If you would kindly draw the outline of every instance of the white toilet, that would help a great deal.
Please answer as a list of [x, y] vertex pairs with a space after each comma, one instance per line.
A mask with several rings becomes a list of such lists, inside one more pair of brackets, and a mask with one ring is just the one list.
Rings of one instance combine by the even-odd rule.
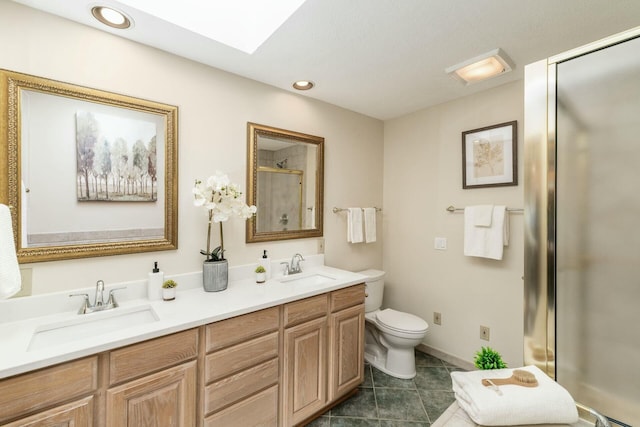
[[423, 340], [429, 326], [423, 319], [411, 314], [390, 309], [380, 310], [382, 302], [384, 286], [384, 272], [377, 270], [365, 270], [358, 273], [366, 276], [365, 321], [365, 360], [373, 366], [391, 376], [404, 379], [410, 379], [416, 376], [414, 348]]

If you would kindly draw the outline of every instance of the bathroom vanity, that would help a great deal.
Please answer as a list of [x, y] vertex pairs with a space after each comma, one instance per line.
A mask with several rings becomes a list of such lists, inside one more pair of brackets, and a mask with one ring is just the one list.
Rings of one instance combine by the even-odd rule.
[[[364, 311], [364, 285], [360, 275], [322, 266], [296, 277], [270, 280], [264, 285], [257, 285], [251, 279], [231, 282], [227, 291], [220, 293], [206, 293], [197, 288], [181, 292], [175, 302], [124, 301], [118, 309], [131, 310], [135, 304], [153, 308], [158, 320], [103, 335], [102, 344], [95, 336], [27, 351], [32, 341], [9, 336], [9, 344], [26, 343], [22, 363], [14, 347], [0, 358], [0, 424], [10, 426], [32, 426], [73, 424], [79, 426], [155, 425], [155, 420], [179, 426], [215, 426], [248, 425], [290, 426], [303, 424], [354, 393], [363, 379]], [[8, 324], [16, 331], [34, 331], [34, 319], [25, 319]], [[320, 276], [333, 278], [329, 283], [321, 283]]]

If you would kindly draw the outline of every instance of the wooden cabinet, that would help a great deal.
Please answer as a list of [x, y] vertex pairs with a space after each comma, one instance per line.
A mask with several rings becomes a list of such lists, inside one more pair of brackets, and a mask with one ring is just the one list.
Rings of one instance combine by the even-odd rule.
[[195, 425], [196, 413], [196, 361], [191, 361], [138, 379], [112, 388], [107, 391], [106, 406], [106, 425], [110, 427], [131, 426], [149, 426], [190, 427]]
[[211, 324], [206, 326], [206, 345], [207, 353], [205, 357], [205, 386], [203, 387], [205, 427], [237, 425], [248, 426], [276, 426], [278, 422], [279, 365], [280, 327], [280, 307], [274, 307]]
[[198, 354], [198, 329], [193, 329], [147, 341], [112, 351], [109, 355], [109, 387], [106, 393], [106, 427], [133, 426], [157, 426], [188, 427], [196, 425], [197, 362], [196, 358]]
[[0, 425], [12, 427], [73, 426], [77, 427], [164, 426], [186, 427], [197, 426], [296, 426], [324, 412], [357, 388], [363, 379], [364, 315], [364, 284], [347, 288], [247, 314], [9, 378], [0, 380]]
[[326, 384], [326, 352], [327, 318], [325, 313], [325, 316], [285, 329], [284, 336], [284, 372], [282, 386], [284, 388], [283, 411], [287, 426], [293, 426], [313, 415], [325, 407], [327, 401]]
[[72, 403], [58, 406], [48, 410], [41, 412], [29, 417], [20, 419], [20, 420], [2, 425], [5, 427], [41, 427], [62, 426], [85, 427], [93, 426], [93, 416], [94, 398], [91, 396]]
[[94, 395], [98, 392], [98, 356], [93, 356], [13, 377], [0, 381], [0, 424], [12, 426], [46, 426], [59, 425], [92, 426], [94, 421], [93, 417], [96, 411]]
[[[343, 291], [337, 291], [332, 294], [332, 312], [330, 316], [329, 359], [329, 401], [335, 401], [355, 388], [364, 380], [364, 303], [364, 286], [356, 286]], [[350, 304], [357, 304], [347, 308], [342, 308]]]
[[364, 378], [364, 285], [358, 285], [326, 294], [309, 298], [284, 305], [284, 338], [282, 394], [282, 410], [285, 426], [298, 425], [324, 412], [358, 387]]

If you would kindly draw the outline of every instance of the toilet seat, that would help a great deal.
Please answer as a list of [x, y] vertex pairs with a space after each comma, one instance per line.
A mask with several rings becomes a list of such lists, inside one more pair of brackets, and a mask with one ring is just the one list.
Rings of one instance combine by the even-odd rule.
[[428, 325], [424, 320], [412, 314], [398, 311], [391, 309], [387, 309], [376, 312], [376, 319], [380, 325], [392, 331], [395, 331], [400, 333], [423, 334], [428, 330]]

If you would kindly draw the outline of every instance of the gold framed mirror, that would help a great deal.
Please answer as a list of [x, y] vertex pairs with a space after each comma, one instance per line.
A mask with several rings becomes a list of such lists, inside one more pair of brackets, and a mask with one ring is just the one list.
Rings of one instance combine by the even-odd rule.
[[0, 176], [7, 177], [0, 186], [0, 202], [10, 206], [18, 259], [22, 263], [177, 249], [177, 107], [5, 70], [0, 70]]
[[247, 203], [257, 207], [257, 214], [246, 222], [246, 243], [314, 237], [323, 236], [323, 210], [324, 138], [249, 122], [247, 126], [248, 139], [247, 160]]

